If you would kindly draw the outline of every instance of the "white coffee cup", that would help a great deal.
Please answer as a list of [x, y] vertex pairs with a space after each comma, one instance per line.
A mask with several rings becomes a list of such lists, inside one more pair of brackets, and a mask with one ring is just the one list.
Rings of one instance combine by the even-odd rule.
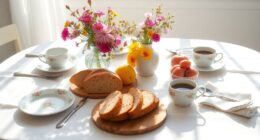
[[59, 69], [64, 67], [67, 62], [68, 58], [68, 50], [65, 48], [58, 47], [54, 48], [51, 48], [46, 51], [44, 55], [40, 55], [39, 58], [39, 60], [47, 64], [52, 68], [55, 69]]
[[200, 95], [197, 95], [198, 91], [198, 87], [199, 87], [195, 81], [188, 79], [185, 78], [181, 79], [177, 79], [170, 82], [169, 88], [169, 92], [170, 96], [172, 99], [175, 105], [184, 107], [189, 106], [194, 100], [195, 99], [201, 96], [204, 93], [200, 93]]
[[221, 59], [222, 61], [223, 55], [222, 53], [217, 53], [215, 49], [210, 47], [200, 46], [199, 47], [195, 47], [193, 50], [193, 59], [195, 63], [198, 67], [204, 68], [209, 67], [213, 64], [220, 61]]

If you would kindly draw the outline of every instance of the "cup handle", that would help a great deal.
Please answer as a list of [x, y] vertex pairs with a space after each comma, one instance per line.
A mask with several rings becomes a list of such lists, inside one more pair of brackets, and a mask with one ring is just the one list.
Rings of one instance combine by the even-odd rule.
[[221, 59], [222, 61], [223, 55], [222, 53], [216, 53], [216, 57], [215, 57], [216, 59], [219, 55], [220, 57], [219, 58], [214, 60], [214, 62], [219, 62]]
[[[196, 99], [200, 97], [203, 96], [206, 91], [206, 90], [205, 86], [201, 85], [199, 86], [198, 87], [198, 92], [197, 93], [199, 92], [200, 94], [198, 95], [196, 94], [195, 100]], [[204, 90], [201, 90], [200, 86], [201, 88], [202, 86]]]
[[39, 57], [38, 57], [40, 61], [47, 64], [47, 59], [46, 61], [45, 55], [39, 55]]

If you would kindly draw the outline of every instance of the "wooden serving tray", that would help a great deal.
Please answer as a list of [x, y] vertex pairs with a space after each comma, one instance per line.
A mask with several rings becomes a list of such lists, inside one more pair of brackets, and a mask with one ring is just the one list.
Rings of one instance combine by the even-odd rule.
[[[70, 83], [70, 89], [72, 92], [74, 94], [81, 97], [86, 97], [94, 99], [101, 99], [106, 97], [109, 93], [87, 93], [81, 88], [80, 88], [74, 84], [72, 83]], [[136, 87], [137, 85], [137, 79], [133, 84], [126, 86], [125, 85], [121, 91], [123, 93], [129, 92], [127, 91], [132, 87]]]
[[117, 134], [126, 135], [132, 135], [145, 133], [153, 130], [161, 126], [164, 122], [166, 118], [167, 114], [166, 109], [163, 104], [161, 104], [153, 111], [140, 118], [129, 120], [118, 122], [114, 122], [103, 120], [100, 118], [99, 113], [99, 106], [101, 102], [100, 102], [93, 108], [92, 113], [92, 119], [95, 125], [99, 128], [105, 131]]

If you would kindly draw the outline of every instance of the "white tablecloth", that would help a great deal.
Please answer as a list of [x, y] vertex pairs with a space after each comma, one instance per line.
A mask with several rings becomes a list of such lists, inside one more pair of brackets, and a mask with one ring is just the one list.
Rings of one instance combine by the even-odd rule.
[[[70, 119], [66, 126], [60, 129], [55, 128], [56, 123], [70, 110], [53, 116], [37, 117], [27, 115], [16, 109], [0, 109], [0, 118], [1, 122], [0, 129], [0, 138], [13, 139], [138, 139], [181, 139], [208, 140], [231, 139], [240, 140], [245, 139], [256, 140], [260, 140], [260, 123], [259, 114], [250, 119], [237, 116], [217, 111], [207, 107], [201, 106], [196, 102], [189, 107], [183, 108], [174, 106], [168, 94], [168, 86], [171, 79], [169, 71], [170, 67], [169, 53], [164, 48], [175, 49], [186, 47], [192, 47], [200, 45], [211, 46], [224, 53], [225, 68], [221, 70], [213, 72], [201, 72], [197, 83], [202, 84], [208, 81], [215, 83], [222, 82], [235, 88], [240, 88], [249, 90], [252, 94], [253, 100], [255, 105], [260, 105], [260, 74], [245, 74], [228, 72], [228, 70], [247, 70], [260, 71], [260, 54], [253, 50], [237, 45], [213, 41], [203, 40], [163, 38], [160, 43], [155, 43], [154, 48], [159, 52], [160, 58], [159, 65], [154, 76], [150, 77], [138, 77], [138, 88], [154, 91], [161, 101], [167, 108], [167, 118], [164, 124], [160, 128], [148, 133], [132, 136], [124, 136], [107, 133], [97, 128], [93, 123], [91, 119], [91, 110], [99, 100], [92, 99], [88, 99], [87, 103]], [[65, 42], [58, 40], [58, 41], [36, 46], [25, 50], [9, 58], [0, 65], [0, 103], [17, 105], [22, 97], [38, 89], [47, 88], [62, 88], [69, 89], [69, 84], [68, 80], [71, 75], [77, 71], [84, 69], [84, 60], [81, 54], [82, 48], [75, 47], [74, 42], [70, 41]], [[16, 71], [29, 72], [35, 71], [35, 66], [41, 62], [36, 58], [24, 58], [25, 53], [42, 53], [48, 48], [57, 46], [68, 48], [70, 53], [78, 57], [77, 61], [76, 68], [60, 78], [53, 80], [48, 80], [37, 78], [13, 77], [12, 73]], [[125, 55], [114, 57], [109, 68], [113, 72], [118, 65], [126, 63]], [[77, 97], [76, 104], [80, 98]]]

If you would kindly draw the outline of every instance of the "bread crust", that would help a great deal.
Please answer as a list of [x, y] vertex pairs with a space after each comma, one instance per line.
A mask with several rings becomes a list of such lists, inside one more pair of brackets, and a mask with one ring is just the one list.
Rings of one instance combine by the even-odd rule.
[[111, 72], [98, 72], [91, 75], [90, 75], [84, 79], [82, 86], [83, 86], [83, 90], [87, 93], [106, 93], [110, 93], [117, 90], [122, 90], [123, 86], [121, 79], [115, 74]]
[[[143, 99], [144, 97], [142, 106], [141, 110], [140, 110], [136, 113], [131, 115], [130, 117], [131, 119], [135, 119], [143, 116], [149, 113], [155, 109], [158, 105], [159, 104], [159, 100], [152, 92], [148, 91], [142, 91], [143, 97]], [[144, 100], [149, 100], [148, 97], [151, 98], [152, 101], [147, 102], [150, 104], [145, 104], [148, 103]]]
[[70, 82], [76, 85], [77, 87], [82, 88], [83, 87], [82, 84], [85, 78], [89, 76], [89, 74], [93, 72], [93, 70], [86, 69], [88, 70], [83, 70], [78, 72], [75, 74], [70, 78]]
[[[101, 104], [99, 108], [99, 114], [102, 119], [107, 120], [108, 120], [114, 117], [120, 110], [122, 106], [122, 93], [120, 91], [116, 91], [112, 93], [107, 96], [106, 98]], [[106, 108], [109, 106], [111, 106], [110, 108]]]
[[135, 88], [130, 88], [129, 90], [129, 94], [133, 95], [134, 99], [134, 104], [131, 110], [128, 111], [129, 116], [134, 116], [132, 115], [136, 114], [141, 110], [143, 102], [143, 95], [139, 89]]
[[114, 121], [120, 121], [127, 120], [129, 116], [128, 117], [128, 112], [133, 106], [134, 98], [131, 94], [127, 93], [125, 94], [123, 94], [122, 97], [122, 105], [120, 110], [114, 117], [109, 120]]

